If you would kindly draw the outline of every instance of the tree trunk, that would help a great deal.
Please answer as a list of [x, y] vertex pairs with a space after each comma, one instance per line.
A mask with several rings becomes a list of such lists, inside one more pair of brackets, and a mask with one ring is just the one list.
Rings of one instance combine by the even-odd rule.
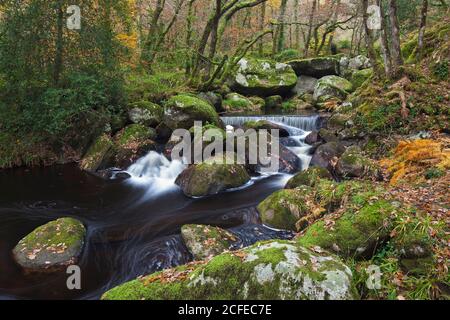
[[382, 56], [383, 56], [384, 68], [386, 77], [390, 78], [392, 73], [392, 66], [390, 50], [388, 41], [387, 32], [387, 27], [383, 9], [382, 0], [377, 0], [377, 5], [379, 6], [380, 10], [381, 25], [380, 36], [380, 40]]
[[309, 17], [308, 28], [308, 32], [306, 38], [304, 55], [305, 59], [309, 54], [309, 49], [312, 35], [314, 19], [315, 14], [317, 6], [317, 0], [313, 0], [311, 12]]
[[364, 31], [365, 32], [366, 46], [369, 58], [374, 69], [376, 76], [381, 76], [379, 65], [377, 60], [377, 56], [376, 52], [374, 48], [374, 40], [368, 25], [368, 20], [369, 16], [368, 11], [368, 0], [363, 0], [362, 3]]
[[[298, 49], [300, 49], [300, 24], [296, 24], [295, 29], [295, 43], [296, 43], [295, 47]], [[294, 9], [294, 20], [295, 22], [299, 22], [299, 0], [295, 0]]]
[[417, 54], [419, 59], [421, 58], [423, 54], [424, 42], [424, 38], [426, 27], [428, 11], [428, 0], [423, 0], [423, 3], [421, 13], [421, 18], [419, 30], [418, 41], [418, 45]]
[[277, 24], [276, 31], [274, 36], [274, 40], [273, 53], [274, 55], [279, 52], [283, 50], [284, 46], [285, 38], [285, 28], [284, 24], [285, 22], [286, 8], [288, 0], [281, 0], [278, 19], [277, 20]]
[[[266, 11], [266, 2], [263, 2], [261, 6], [261, 11], [259, 24], [259, 28], [260, 32], [263, 32], [265, 27]], [[264, 43], [262, 37], [259, 41], [259, 49], [258, 49], [260, 57], [261, 56], [263, 56], [264, 52], [263, 53], [264, 49], [263, 47]]]
[[399, 24], [397, 13], [397, 0], [389, 0], [389, 12], [391, 28], [391, 36], [392, 46], [391, 50], [392, 62], [392, 73], [393, 77], [399, 77], [399, 69], [403, 64], [403, 59], [401, 53], [400, 37]]

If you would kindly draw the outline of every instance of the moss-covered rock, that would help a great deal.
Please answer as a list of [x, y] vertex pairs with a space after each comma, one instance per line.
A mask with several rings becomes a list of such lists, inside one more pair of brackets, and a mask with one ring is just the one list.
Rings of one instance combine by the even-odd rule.
[[336, 257], [324, 252], [315, 252], [302, 247], [294, 242], [284, 241], [272, 241], [259, 243], [251, 247], [235, 252], [222, 254], [207, 262], [191, 264], [153, 274], [124, 284], [105, 293], [101, 299], [108, 300], [245, 300], [337, 300], [356, 299], [357, 295], [354, 288], [354, 282], [351, 270]]
[[[379, 200], [371, 202], [367, 202], [368, 195], [355, 193], [342, 216], [331, 225], [327, 225], [325, 220], [318, 221], [309, 227], [304, 235], [300, 236], [298, 240], [301, 245], [308, 247], [313, 247], [318, 246], [327, 250], [333, 251], [342, 256], [350, 258], [371, 257], [375, 252], [377, 247], [388, 239], [392, 228], [390, 217], [394, 213], [399, 209], [393, 203], [387, 200]], [[365, 201], [364, 205], [359, 205], [359, 201]]]
[[104, 134], [95, 140], [86, 153], [82, 159], [80, 163], [80, 169], [90, 172], [95, 172], [100, 169], [104, 169], [111, 161], [114, 154], [114, 150], [113, 149], [114, 145], [112, 139], [108, 135]]
[[312, 158], [311, 162], [311, 166], [326, 168], [329, 170], [334, 170], [334, 162], [345, 152], [345, 148], [340, 142], [334, 141], [319, 146], [316, 150]]
[[348, 178], [375, 177], [379, 175], [380, 170], [378, 166], [371, 160], [364, 156], [360, 148], [355, 146], [353, 146], [346, 149], [346, 150], [339, 159], [336, 165], [336, 172], [340, 177], [344, 178]]
[[239, 61], [238, 65], [233, 73], [230, 85], [235, 91], [242, 94], [259, 96], [263, 97], [275, 95], [284, 95], [290, 92], [295, 86], [297, 81], [297, 77], [295, 73], [289, 65], [269, 60], [259, 60], [248, 58], [244, 58]]
[[313, 94], [314, 92], [315, 87], [317, 84], [318, 79], [313, 77], [302, 75], [298, 77], [298, 80], [296, 86], [293, 91], [298, 95], [309, 94]]
[[346, 79], [335, 76], [327, 76], [318, 80], [315, 89], [313, 98], [316, 104], [322, 104], [332, 100], [340, 101], [344, 100], [347, 96], [353, 89], [353, 85]]
[[57, 220], [50, 222], [36, 229], [20, 241], [13, 250], [13, 254], [16, 262], [27, 272], [36, 273], [45, 272], [55, 272], [64, 271], [67, 266], [76, 264], [82, 252], [85, 240], [86, 230], [81, 222], [72, 218], [62, 218]]
[[276, 95], [272, 96], [266, 97], [265, 102], [265, 108], [268, 109], [277, 109], [282, 107], [283, 99], [280, 95]]
[[134, 124], [128, 126], [116, 134], [114, 138], [115, 148], [114, 165], [115, 167], [124, 169], [128, 167], [139, 158], [142, 157], [150, 151], [155, 150], [156, 146], [155, 142], [153, 141], [156, 137], [156, 130], [139, 124]]
[[195, 260], [203, 260], [209, 258], [209, 257], [218, 255], [226, 251], [230, 250], [231, 246], [238, 240], [235, 235], [228, 231], [217, 227], [202, 225], [184, 225], [181, 230], [181, 234], [184, 242], [193, 256]]
[[308, 187], [304, 186], [297, 187], [299, 188], [288, 190], [282, 190], [275, 192], [258, 205], [258, 209], [263, 223], [274, 228], [287, 230], [298, 231], [297, 222], [304, 217], [313, 211], [315, 206], [313, 190]]
[[204, 100], [214, 107], [217, 112], [221, 112], [225, 111], [223, 108], [223, 99], [221, 95], [221, 94], [215, 92], [209, 91], [207, 92], [202, 92], [198, 94], [199, 98]]
[[318, 167], [312, 167], [307, 170], [300, 172], [290, 179], [286, 185], [285, 189], [294, 189], [300, 186], [305, 186], [314, 187], [320, 180], [324, 179], [333, 180], [333, 177], [327, 169]]
[[241, 187], [250, 181], [250, 177], [243, 165], [236, 164], [234, 160], [222, 155], [218, 155], [200, 164], [191, 165], [180, 174], [176, 180], [176, 184], [182, 189], [185, 195], [192, 197], [200, 197], [212, 195], [231, 189]]
[[365, 69], [356, 71], [352, 74], [351, 81], [352, 85], [355, 90], [362, 86], [368, 79], [372, 77], [373, 73], [373, 69], [371, 68], [367, 68], [369, 69]]
[[226, 95], [225, 99], [223, 102], [223, 106], [225, 111], [229, 113], [230, 113], [239, 112], [237, 113], [246, 112], [254, 112], [261, 111], [261, 106], [257, 104], [255, 104], [248, 98], [244, 96], [237, 93], [231, 93], [227, 95]]
[[129, 109], [128, 114], [129, 118], [132, 123], [146, 126], [155, 127], [161, 123], [163, 119], [164, 111], [162, 107], [156, 104], [149, 101], [140, 101], [130, 104], [128, 108]]
[[338, 75], [340, 66], [339, 64], [339, 60], [334, 57], [315, 57], [317, 58], [303, 59], [293, 60], [288, 62], [289, 66], [290, 64], [298, 76], [309, 76], [319, 78], [326, 76], [333, 75]]
[[179, 129], [189, 129], [193, 126], [195, 121], [202, 121], [204, 125], [207, 123], [217, 125], [215, 126], [220, 126], [220, 119], [213, 106], [204, 100], [188, 94], [180, 94], [170, 98], [164, 105], [165, 111], [163, 123], [172, 130]]

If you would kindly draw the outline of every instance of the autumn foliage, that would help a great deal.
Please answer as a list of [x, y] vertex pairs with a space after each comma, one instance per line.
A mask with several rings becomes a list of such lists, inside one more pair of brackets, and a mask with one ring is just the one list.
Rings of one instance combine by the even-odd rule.
[[408, 179], [422, 175], [426, 170], [434, 167], [445, 170], [450, 168], [450, 149], [445, 147], [445, 141], [436, 141], [425, 139], [419, 139], [421, 140], [407, 141], [400, 141], [396, 149], [392, 158], [382, 160], [381, 163], [388, 171], [391, 175], [391, 184], [394, 185], [398, 184], [401, 179]]

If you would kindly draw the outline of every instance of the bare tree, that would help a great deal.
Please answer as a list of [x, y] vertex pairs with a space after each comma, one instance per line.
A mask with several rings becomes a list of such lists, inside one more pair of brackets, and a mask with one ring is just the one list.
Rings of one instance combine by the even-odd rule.
[[381, 22], [380, 39], [381, 49], [383, 58], [385, 74], [389, 79], [391, 76], [392, 70], [392, 66], [390, 50], [388, 40], [387, 32], [387, 28], [385, 16], [383, 8], [383, 4], [382, 0], [377, 0], [377, 4], [380, 9], [380, 24]]
[[374, 71], [377, 76], [381, 75], [379, 66], [376, 52], [374, 48], [374, 40], [370, 28], [369, 30], [368, 21], [369, 16], [368, 11], [368, 0], [363, 0], [362, 3], [363, 16], [363, 20], [365, 35], [367, 52], [372, 65], [373, 65]]

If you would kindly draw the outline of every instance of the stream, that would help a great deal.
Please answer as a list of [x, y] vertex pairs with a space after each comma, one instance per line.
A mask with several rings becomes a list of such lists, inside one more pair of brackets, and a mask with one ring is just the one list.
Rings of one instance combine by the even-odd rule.
[[[126, 170], [132, 177], [126, 181], [112, 180], [107, 181], [79, 170], [76, 164], [55, 166], [44, 168], [22, 168], [0, 171], [0, 299], [97, 299], [110, 288], [139, 276], [192, 261], [192, 257], [181, 239], [180, 228], [186, 224], [208, 224], [229, 229], [240, 238], [235, 248], [250, 245], [258, 241], [275, 238], [288, 239], [292, 237], [291, 233], [268, 228], [260, 224], [256, 206], [269, 195], [282, 188], [291, 176], [284, 174], [272, 174], [256, 177], [244, 188], [201, 199], [192, 199], [185, 196], [174, 183], [177, 176], [184, 168], [183, 164], [170, 161], [155, 152], [151, 152]], [[19, 240], [38, 227], [52, 220], [68, 216], [75, 217], [84, 223], [87, 228], [86, 244], [79, 265], [82, 271], [82, 290], [69, 291], [66, 286], [67, 274], [59, 274], [26, 276], [13, 260], [11, 251]], [[302, 169], [306, 169], [311, 159], [308, 152], [311, 147], [302, 142], [309, 132], [319, 127], [321, 119], [317, 116], [285, 116], [249, 117], [223, 117], [226, 126], [238, 126], [249, 120], [265, 119], [283, 125], [291, 133], [289, 147], [302, 160]]]

